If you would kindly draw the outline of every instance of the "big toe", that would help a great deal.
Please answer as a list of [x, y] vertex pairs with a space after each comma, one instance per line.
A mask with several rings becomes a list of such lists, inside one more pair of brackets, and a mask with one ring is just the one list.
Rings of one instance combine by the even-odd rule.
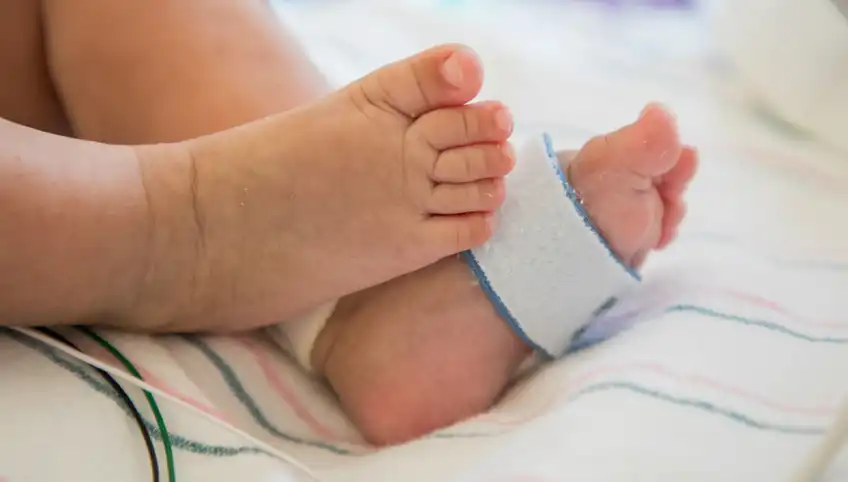
[[439, 108], [463, 105], [476, 97], [481, 89], [483, 80], [483, 69], [478, 57], [474, 51], [462, 45], [443, 45], [422, 52], [413, 56], [388, 65], [372, 73], [350, 86], [363, 94], [367, 101], [380, 107], [396, 111], [410, 118], [416, 118], [429, 111]]
[[642, 176], [652, 178], [660, 176], [673, 168], [681, 154], [681, 146], [678, 136], [676, 122], [673, 115], [657, 104], [649, 104], [641, 113], [638, 119], [633, 123], [605, 136], [606, 158], [613, 162], [619, 162], [624, 167]]

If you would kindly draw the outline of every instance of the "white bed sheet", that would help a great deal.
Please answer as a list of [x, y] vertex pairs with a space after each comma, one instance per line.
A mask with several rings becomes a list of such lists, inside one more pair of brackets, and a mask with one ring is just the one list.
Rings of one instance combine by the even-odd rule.
[[[379, 451], [368, 451], [324, 387], [309, 380], [269, 344], [254, 338], [154, 338], [102, 333], [131, 358], [152, 383], [300, 458], [328, 482], [462, 481], [479, 482], [784, 481], [819, 439], [848, 388], [848, 319], [848, 225], [844, 222], [848, 196], [848, 161], [815, 146], [752, 110], [712, 49], [701, 18], [672, 14], [614, 17], [582, 13], [561, 3], [533, 2], [534, 7], [492, 2], [444, 2], [438, 9], [398, 2], [315, 2], [279, 3], [279, 9], [335, 84], [346, 82], [384, 63], [436, 43], [460, 40], [478, 49], [489, 73], [483, 97], [502, 99], [517, 116], [517, 138], [547, 129], [561, 147], [576, 147], [592, 134], [629, 122], [649, 99], [666, 102], [677, 111], [684, 140], [701, 148], [702, 170], [692, 187], [690, 214], [676, 246], [651, 260], [642, 292], [616, 308], [603, 322], [630, 328], [613, 339], [575, 354], [521, 383], [491, 412], [407, 445]], [[112, 391], [81, 365], [12, 332], [0, 336], [0, 421], [11, 436], [0, 439], [0, 480], [12, 482], [58, 480], [149, 481], [141, 438]], [[160, 402], [174, 443], [180, 481], [305, 481], [245, 441], [165, 401]], [[842, 457], [829, 481], [848, 478], [848, 460]], [[86, 351], [113, 363], [107, 354], [76, 337]]]

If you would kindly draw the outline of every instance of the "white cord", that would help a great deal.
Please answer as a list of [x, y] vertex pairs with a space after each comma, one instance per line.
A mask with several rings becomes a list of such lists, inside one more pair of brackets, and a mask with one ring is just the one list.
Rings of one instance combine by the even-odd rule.
[[848, 398], [841, 406], [833, 423], [823, 440], [819, 443], [806, 459], [804, 464], [792, 480], [795, 482], [815, 482], [819, 481], [838, 454], [848, 443]]
[[61, 343], [33, 329], [12, 327], [14, 330], [50, 346], [74, 358], [106, 372], [111, 375], [176, 404], [197, 414], [209, 421], [246, 439], [268, 453], [290, 464], [316, 482], [320, 482], [319, 478], [303, 463], [299, 461], [293, 456], [275, 448], [267, 443], [224, 421], [178, 398], [152, 386], [145, 382], [121, 370], [111, 366]]

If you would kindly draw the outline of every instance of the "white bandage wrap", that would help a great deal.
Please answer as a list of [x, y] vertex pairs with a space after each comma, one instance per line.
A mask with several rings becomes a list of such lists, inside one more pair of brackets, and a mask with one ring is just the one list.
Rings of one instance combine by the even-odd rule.
[[495, 235], [484, 245], [463, 255], [499, 314], [521, 337], [539, 352], [550, 357], [558, 357], [566, 352], [574, 335], [617, 296], [638, 284], [639, 276], [616, 257], [594, 227], [560, 166], [548, 136], [544, 135], [532, 139], [519, 150], [515, 169], [506, 177], [507, 199], [498, 212]]
[[277, 344], [290, 353], [305, 370], [312, 372], [311, 354], [316, 340], [332, 314], [337, 304], [337, 300], [326, 303], [302, 315], [270, 328], [266, 331]]

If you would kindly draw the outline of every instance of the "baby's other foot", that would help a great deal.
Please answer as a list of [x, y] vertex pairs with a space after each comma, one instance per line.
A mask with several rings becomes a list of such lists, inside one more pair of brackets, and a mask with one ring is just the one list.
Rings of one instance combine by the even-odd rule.
[[[531, 351], [524, 341], [501, 319], [464, 262], [453, 256], [419, 271], [343, 299], [319, 337], [311, 356], [318, 372], [326, 376], [347, 413], [369, 441], [379, 445], [402, 443], [487, 410], [497, 399]], [[685, 212], [683, 193], [696, 168], [696, 151], [680, 145], [673, 118], [659, 106], [648, 106], [636, 122], [617, 131], [590, 140], [571, 161], [564, 152], [559, 156], [589, 215], [616, 255], [636, 269], [651, 250], [659, 249], [670, 243]]]
[[694, 149], [680, 144], [675, 121], [672, 115], [656, 104], [650, 104], [642, 112], [636, 122], [611, 133], [593, 138], [579, 151], [571, 162], [561, 154], [561, 163], [566, 164], [567, 177], [579, 196], [591, 219], [613, 251], [629, 266], [637, 268], [642, 265], [650, 251], [664, 248], [674, 239], [686, 210], [683, 194], [697, 167], [697, 156]]

